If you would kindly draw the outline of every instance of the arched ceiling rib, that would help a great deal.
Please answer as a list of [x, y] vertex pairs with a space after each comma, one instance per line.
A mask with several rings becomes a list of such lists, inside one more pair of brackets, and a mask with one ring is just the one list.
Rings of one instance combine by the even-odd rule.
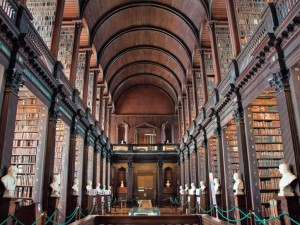
[[151, 64], [145, 64], [141, 63], [137, 64], [137, 63], [126, 67], [121, 73], [113, 77], [112, 78], [109, 86], [110, 90], [114, 91], [122, 81], [132, 76], [135, 74], [152, 74], [159, 75], [161, 79], [166, 81], [172, 85], [173, 89], [176, 91], [177, 95], [181, 95], [181, 87], [179, 83], [175, 82], [173, 75], [168, 71], [161, 67], [162, 66]]
[[123, 53], [113, 61], [110, 65], [110, 67], [106, 67], [105, 71], [103, 72], [106, 74], [106, 78], [109, 83], [111, 78], [118, 70], [124, 66], [128, 65], [135, 62], [140, 62], [147, 61], [160, 63], [163, 62], [167, 69], [168, 68], [172, 68], [173, 73], [175, 78], [176, 74], [181, 83], [185, 83], [185, 77], [184, 75], [185, 71], [183, 67], [181, 67], [181, 64], [169, 55], [162, 50], [160, 50], [149, 48], [138, 48], [136, 49], [130, 49], [130, 50]]
[[112, 98], [117, 101], [121, 93], [125, 92], [125, 91], [133, 86], [144, 85], [150, 85], [158, 87], [164, 91], [169, 97], [172, 101], [174, 105], [177, 100], [177, 95], [175, 90], [170, 83], [162, 78], [158, 75], [152, 74], [146, 74], [143, 73], [139, 74], [135, 74], [129, 77], [128, 77], [119, 84], [116, 89], [112, 90]]
[[108, 87], [110, 88], [112, 82], [111, 81], [116, 77], [125, 71], [129, 68], [136, 65], [150, 65], [151, 67], [155, 66], [159, 67], [164, 70], [169, 74], [171, 75], [171, 78], [167, 79], [172, 81], [172, 83], [176, 83], [180, 88], [180, 92], [181, 90], [181, 84], [178, 78], [172, 69], [169, 68], [163, 64], [159, 63], [160, 62], [150, 61], [137, 61], [127, 64], [119, 69], [119, 70], [115, 72], [110, 80], [109, 84], [108, 82]]

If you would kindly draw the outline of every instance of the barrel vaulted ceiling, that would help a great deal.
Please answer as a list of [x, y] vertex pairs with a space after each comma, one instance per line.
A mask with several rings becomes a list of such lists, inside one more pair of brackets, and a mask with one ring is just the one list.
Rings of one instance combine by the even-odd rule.
[[[167, 95], [173, 103], [175, 108], [178, 104], [180, 98], [185, 91], [184, 89], [188, 79], [189, 69], [199, 64], [198, 48], [201, 43], [201, 37], [205, 21], [212, 16], [214, 12], [208, 9], [215, 3], [215, 10], [219, 11], [216, 17], [225, 17], [218, 8], [224, 8], [224, 0], [213, 1], [207, 0], [133, 0], [86, 0], [81, 2], [81, 15], [84, 17], [89, 30], [89, 35], [90, 41], [96, 49], [98, 62], [101, 66], [103, 71], [103, 80], [106, 83], [114, 105], [122, 95], [128, 90], [132, 88], [145, 85], [149, 85], [158, 88]], [[207, 34], [203, 34], [203, 46], [207, 45]]]

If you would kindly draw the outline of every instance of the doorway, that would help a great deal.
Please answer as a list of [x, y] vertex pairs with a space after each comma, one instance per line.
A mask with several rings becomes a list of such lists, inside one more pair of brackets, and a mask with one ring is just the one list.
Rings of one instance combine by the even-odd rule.
[[152, 200], [154, 196], [154, 186], [155, 188], [154, 179], [154, 175], [152, 174], [144, 174], [142, 175], [137, 175], [137, 183], [136, 181], [137, 186], [136, 188], [137, 192], [137, 196], [139, 200], [144, 200], [149, 199], [147, 200]]

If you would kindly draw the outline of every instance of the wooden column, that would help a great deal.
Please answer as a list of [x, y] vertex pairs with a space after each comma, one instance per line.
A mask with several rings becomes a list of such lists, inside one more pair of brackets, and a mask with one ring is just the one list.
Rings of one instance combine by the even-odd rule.
[[105, 150], [103, 152], [103, 162], [102, 166], [103, 164], [102, 169], [102, 184], [104, 188], [104, 184], [106, 187], [106, 168], [107, 170], [106, 166], [107, 168], [106, 159], [106, 154], [107, 156], [106, 147]]
[[184, 131], [185, 132], [187, 128], [186, 127], [186, 116], [185, 112], [186, 114], [185, 109], [186, 105], [185, 102], [186, 104], [185, 98], [186, 100], [186, 96], [182, 96], [182, 115], [183, 127], [183, 131], [182, 135], [184, 135]]
[[195, 112], [195, 119], [198, 115], [198, 102], [197, 87], [196, 75], [196, 71], [194, 70], [191, 72], [193, 73], [192, 76], [192, 80], [193, 96], [194, 100]]
[[[244, 181], [244, 188], [245, 198], [246, 207], [245, 205], [246, 211], [248, 211], [254, 209], [254, 204], [251, 199], [252, 194], [253, 194], [251, 189], [250, 182], [249, 158], [248, 156], [251, 152], [247, 148], [247, 142], [245, 130], [244, 111], [241, 104], [241, 101], [238, 101], [239, 106], [237, 108], [234, 112], [234, 117], [236, 125], [236, 131], [237, 137], [238, 149], [240, 149], [239, 154], [239, 171]], [[238, 98], [240, 98], [240, 94], [237, 94]]]
[[210, 36], [211, 44], [213, 59], [213, 63], [215, 74], [216, 81], [216, 85], [215, 86], [217, 87], [221, 80], [220, 64], [218, 54], [218, 49], [216, 36], [215, 29], [215, 22], [211, 22], [211, 20], [208, 24], [209, 26]]
[[240, 41], [238, 29], [237, 19], [236, 17], [235, 10], [234, 1], [230, 0], [226, 0], [226, 2], [227, 16], [229, 25], [231, 42], [232, 50], [232, 55], [235, 60], [239, 54], [241, 50], [241, 46]]
[[187, 84], [187, 95], [186, 102], [186, 106], [188, 110], [188, 122], [189, 126], [191, 125], [192, 117], [192, 111], [191, 104], [192, 106], [191, 102], [190, 93], [191, 84]]
[[204, 51], [202, 50], [200, 50], [200, 65], [201, 75], [203, 86], [203, 98], [204, 100], [203, 105], [205, 105], [205, 104], [208, 100], [208, 91], [207, 84], [206, 73], [204, 59]]
[[184, 186], [185, 182], [185, 171], [184, 167], [185, 169], [184, 165], [185, 166], [183, 153], [180, 153], [180, 185], [183, 186]]
[[66, 215], [70, 215], [74, 210], [79, 202], [75, 201], [74, 202], [74, 197], [72, 194], [73, 192], [72, 187], [74, 180], [75, 169], [76, 151], [76, 137], [78, 133], [77, 129], [77, 125], [78, 119], [76, 115], [74, 115], [72, 121], [70, 136], [69, 152], [68, 161], [69, 159], [68, 166], [68, 180], [66, 190], [67, 196], [67, 200], [66, 205], [67, 203], [66, 211]]
[[204, 173], [205, 180], [204, 180], [206, 184], [207, 185], [205, 199], [206, 197], [206, 209], [209, 209], [211, 204], [210, 201], [211, 191], [209, 187], [210, 184], [209, 179], [209, 161], [208, 144], [206, 130], [204, 129], [202, 129], [204, 138], [203, 143], [203, 145], [205, 153], [205, 158], [204, 162], [205, 166], [204, 165], [205, 171], [205, 175]]
[[103, 151], [104, 153], [104, 148], [103, 146], [100, 154], [100, 166], [99, 164], [100, 168], [100, 180], [101, 186], [102, 188], [104, 184], [105, 185], [104, 183], [103, 185], [103, 173], [104, 169], [103, 167], [104, 159], [103, 161], [104, 155]]
[[108, 96], [104, 96], [103, 100], [104, 102], [103, 101], [104, 109], [104, 130], [107, 135], [107, 120], [108, 116], [107, 118], [108, 106]]
[[91, 52], [92, 54], [91, 50], [86, 50], [85, 67], [84, 73], [84, 77], [83, 82], [84, 80], [83, 93], [83, 101], [86, 106], [87, 104], [88, 94], [89, 80], [90, 72], [89, 74], [90, 70], [90, 66]]
[[187, 146], [184, 153], [184, 160], [185, 176], [185, 183], [183, 184], [187, 184], [190, 185], [190, 172], [189, 168], [190, 166], [190, 157], [189, 152]]
[[102, 127], [102, 117], [103, 101], [103, 84], [100, 84], [99, 88], [100, 88], [99, 103], [99, 119], [98, 117], [99, 124], [101, 129], [104, 130], [104, 127]]
[[221, 130], [220, 119], [218, 115], [214, 115], [216, 116], [216, 128], [214, 132], [216, 136], [216, 149], [217, 153], [218, 169], [218, 178], [220, 179], [221, 187], [221, 205], [218, 206], [222, 208], [222, 209], [226, 209], [226, 197], [228, 197], [226, 184], [225, 180], [226, 180], [225, 176], [224, 165], [224, 156], [222, 144], [222, 134]]
[[112, 107], [110, 104], [107, 109], [107, 130], [106, 128], [107, 132], [106, 133], [107, 137], [110, 137], [110, 129], [111, 119]]
[[[293, 170], [292, 170], [298, 177], [300, 174], [300, 147], [299, 143], [297, 125], [296, 125], [291, 93], [290, 86], [290, 75], [289, 71], [285, 69], [281, 69], [281, 70], [273, 74], [272, 79], [270, 82], [271, 85], [274, 86], [277, 94], [276, 96], [277, 100], [279, 117], [281, 126], [282, 140], [284, 152], [284, 158], [286, 163], [290, 164]], [[300, 181], [298, 178], [298, 183], [300, 186]]]
[[56, 134], [56, 126], [59, 115], [60, 115], [58, 107], [59, 107], [56, 102], [57, 101], [56, 96], [57, 92], [53, 96], [52, 102], [49, 110], [48, 121], [47, 134], [47, 138], [46, 145], [44, 162], [48, 162], [44, 164], [43, 186], [42, 191], [42, 203], [43, 211], [48, 211], [48, 204], [50, 199], [51, 191], [50, 185], [52, 181], [53, 177], [54, 165], [55, 154]]
[[178, 132], [179, 136], [180, 138], [182, 135], [182, 128], [181, 113], [181, 109], [182, 107], [179, 102], [178, 109], [178, 122], [179, 134]]
[[163, 168], [163, 160], [159, 159], [157, 163], [157, 184], [158, 190], [157, 192], [158, 206], [163, 205], [163, 195], [164, 185]]
[[70, 72], [70, 82], [73, 87], [75, 87], [76, 77], [78, 63], [79, 47], [80, 43], [80, 39], [81, 31], [83, 27], [82, 22], [78, 22], [76, 23], [75, 24], [75, 30], [73, 46], [72, 57]]
[[97, 182], [97, 168], [98, 166], [97, 161], [97, 157], [99, 153], [98, 151], [97, 153], [97, 148], [95, 143], [94, 150], [93, 165], [93, 176], [92, 181], [93, 179], [93, 186], [94, 184], [93, 188], [96, 188]]
[[82, 175], [82, 184], [81, 197], [82, 195], [81, 202], [81, 206], [84, 210], [85, 209], [89, 206], [87, 204], [88, 202], [88, 197], [86, 189], [88, 178], [87, 174], [88, 170], [88, 160], [89, 162], [88, 156], [89, 140], [90, 132], [91, 131], [87, 130], [85, 136], [83, 154], [83, 158]]
[[51, 48], [50, 50], [54, 58], [57, 59], [58, 57], [59, 46], [61, 30], [62, 25], [63, 17], [64, 10], [65, 0], [60, 0], [58, 1], [57, 2], [55, 16], [51, 41]]
[[94, 73], [94, 77], [93, 92], [92, 110], [92, 116], [96, 119], [98, 119], [94, 117], [96, 117], [96, 110], [97, 94], [97, 81], [99, 73], [99, 70], [95, 70]]
[[133, 188], [133, 165], [132, 161], [129, 161], [128, 164], [127, 182], [127, 200], [131, 201], [133, 198], [133, 192], [132, 194]]
[[[195, 168], [194, 173], [196, 173], [192, 176], [195, 178], [190, 181], [193, 182], [196, 186], [196, 188], [199, 184], [198, 171], [198, 165], [197, 161], [198, 157], [197, 152], [197, 147], [195, 142], [194, 144], [194, 148], [191, 153], [191, 160], [193, 160], [192, 165], [194, 165]], [[203, 163], [202, 161], [201, 163]]]
[[107, 159], [107, 187], [111, 186], [111, 161], [110, 154], [108, 154]]

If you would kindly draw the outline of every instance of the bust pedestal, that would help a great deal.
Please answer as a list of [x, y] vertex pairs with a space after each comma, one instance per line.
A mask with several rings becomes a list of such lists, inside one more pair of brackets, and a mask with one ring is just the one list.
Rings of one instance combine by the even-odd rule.
[[98, 194], [96, 197], [96, 202], [98, 209], [98, 215], [104, 215], [105, 213], [105, 196], [102, 194]]
[[[50, 196], [49, 199], [47, 214], [50, 215], [52, 215], [58, 206], [60, 198], [61, 197], [55, 196]], [[58, 222], [58, 219], [59, 215], [57, 212], [53, 218], [53, 221], [56, 222]]]
[[[280, 205], [281, 211], [287, 214], [291, 217], [297, 221], [300, 221], [300, 217], [299, 210], [300, 208], [298, 196], [277, 196], [277, 198], [276, 198]], [[285, 225], [291, 225], [295, 224], [286, 217], [283, 217]]]
[[207, 207], [207, 196], [206, 195], [208, 194], [204, 193], [206, 194], [201, 194], [200, 197], [200, 202], [199, 213], [203, 213], [201, 214], [205, 213], [200, 209], [201, 206], [202, 209], [207, 211], [208, 210]]
[[[220, 208], [221, 208], [222, 201], [221, 194], [217, 194], [215, 195], [216, 197], [216, 206]], [[218, 214], [215, 208], [213, 211], [212, 209], [212, 216], [218, 218]]]
[[[0, 221], [4, 221], [8, 216], [10, 214], [14, 214], [15, 212], [16, 206], [16, 202], [17, 198], [3, 198], [1, 199], [0, 200]], [[5, 224], [10, 225], [12, 224], [12, 220], [10, 220]]]
[[105, 214], [111, 214], [111, 204], [110, 199], [111, 201], [111, 195], [109, 194], [110, 195], [105, 195]]
[[186, 194], [182, 194], [180, 195], [181, 207], [180, 213], [182, 214], [186, 214], [186, 206], [187, 198], [187, 194], [185, 193]]
[[91, 213], [91, 211], [93, 208], [95, 201], [94, 203], [95, 196], [93, 195], [86, 194], [86, 201], [84, 209], [88, 209], [84, 212], [86, 216], [87, 214], [91, 214], [89, 213], [94, 214], [95, 214], [95, 210], [96, 210], [95, 208], [94, 211]]
[[[244, 212], [247, 212], [246, 208], [246, 204], [245, 197], [244, 195], [234, 195], [234, 202], [235, 206], [236, 206], [241, 210]], [[238, 220], [244, 216], [242, 215], [240, 215], [240, 211], [237, 209], [235, 209], [235, 219]], [[239, 221], [235, 224], [240, 225], [247, 225], [247, 221], [249, 220], [241, 220], [243, 221]]]
[[189, 204], [190, 202], [189, 206], [189, 210], [188, 208], [189, 214], [195, 214], [196, 212], [196, 194], [189, 194]]
[[[79, 195], [72, 195], [71, 198], [71, 208], [70, 212], [73, 212], [78, 205], [80, 204], [79, 201]], [[80, 212], [79, 210], [73, 221], [80, 219]]]

